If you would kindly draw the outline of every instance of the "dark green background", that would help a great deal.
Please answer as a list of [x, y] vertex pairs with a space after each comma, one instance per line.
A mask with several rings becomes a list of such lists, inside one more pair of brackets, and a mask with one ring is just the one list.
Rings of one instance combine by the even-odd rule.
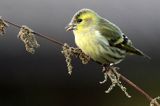
[[[6, 35], [0, 38], [0, 106], [149, 106], [149, 102], [142, 96], [132, 88], [124, 84], [128, 88], [128, 92], [132, 95], [131, 99], [126, 98], [123, 92], [117, 87], [109, 94], [105, 94], [104, 92], [108, 87], [110, 83], [99, 85], [99, 81], [103, 80], [103, 75], [101, 72], [101, 67], [95, 63], [91, 63], [87, 65], [83, 65], [77, 60], [75, 58], [73, 62], [74, 68], [72, 76], [68, 75], [64, 58], [60, 51], [61, 51], [61, 47], [55, 45], [41, 38], [37, 38], [41, 46], [41, 47], [37, 49], [34, 55], [27, 53], [22, 42], [17, 39], [18, 30], [10, 26], [7, 30]], [[88, 8], [92, 9], [102, 16], [108, 19], [118, 25], [128, 37], [132, 40], [136, 47], [140, 49], [150, 56], [153, 60], [148, 60], [137, 56], [127, 57], [123, 62], [118, 65], [121, 68], [120, 73], [121, 73], [138, 85], [154, 97], [160, 95], [160, 71], [159, 66], [160, 54], [159, 56], [160, 48], [160, 13], [159, 15], [160, 7], [160, 0], [92, 0], [94, 1], [86, 0], [0, 0], [0, 15], [4, 18], [21, 25], [24, 24], [29, 26], [34, 30], [55, 38], [63, 42], [67, 42], [75, 47], [74, 41], [74, 37], [72, 33], [65, 32], [64, 28], [69, 22], [74, 13], [80, 9], [84, 8]]]

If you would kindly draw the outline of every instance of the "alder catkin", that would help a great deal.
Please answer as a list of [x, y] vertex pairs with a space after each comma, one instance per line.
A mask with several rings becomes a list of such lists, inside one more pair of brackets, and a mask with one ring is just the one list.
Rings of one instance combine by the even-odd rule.
[[[156, 104], [159, 104], [157, 100], [160, 100], [160, 96], [157, 97], [152, 99], [150, 103], [150, 106], [157, 106]], [[158, 106], [159, 106], [159, 105]]]
[[90, 60], [90, 57], [83, 53], [81, 49], [77, 48], [71, 47], [66, 43], [64, 43], [64, 45], [62, 47], [63, 51], [62, 49], [62, 52], [64, 55], [66, 59], [67, 66], [68, 70], [68, 73], [71, 75], [73, 67], [71, 63], [72, 62], [72, 58], [70, 57], [74, 56], [77, 57], [81, 60], [83, 64], [87, 64]]
[[6, 31], [6, 29], [9, 25], [1, 18], [1, 15], [0, 17], [0, 35], [4, 35]]
[[123, 86], [120, 80], [120, 75], [117, 71], [118, 68], [116, 67], [109, 67], [107, 68], [103, 67], [102, 71], [106, 73], [104, 73], [104, 79], [105, 77], [104, 81], [101, 81], [100, 84], [102, 84], [106, 82], [107, 82], [107, 78], [109, 78], [110, 79], [112, 84], [110, 86], [105, 92], [106, 93], [111, 93], [109, 92], [113, 90], [113, 89], [116, 85], [120, 87], [123, 92], [125, 93], [126, 97], [131, 98], [131, 97], [128, 93], [126, 87]]
[[24, 25], [21, 26], [23, 27], [21, 27], [19, 32], [18, 37], [19, 38], [22, 40], [25, 46], [27, 52], [28, 51], [30, 53], [34, 54], [35, 52], [35, 48], [38, 48], [40, 46], [37, 41], [34, 34], [33, 35], [33, 30], [28, 27]]
[[64, 50], [60, 51], [63, 52], [61, 53], [65, 55], [63, 56], [66, 58], [65, 62], [66, 60], [68, 70], [68, 74], [71, 75], [72, 73], [72, 71], [73, 67], [71, 63], [72, 61], [71, 56], [74, 54], [70, 51], [73, 51], [71, 50], [72, 48], [66, 43], [65, 42], [62, 48]]

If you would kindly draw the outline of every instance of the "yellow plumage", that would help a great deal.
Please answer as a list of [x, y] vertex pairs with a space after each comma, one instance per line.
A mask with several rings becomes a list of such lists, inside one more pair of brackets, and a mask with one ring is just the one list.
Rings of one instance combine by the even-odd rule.
[[97, 61], [103, 64], [109, 64], [113, 63], [116, 64], [123, 60], [127, 54], [135, 54], [145, 56], [147, 56], [133, 46], [131, 41], [123, 34], [119, 27], [107, 20], [99, 16], [98, 14], [91, 10], [87, 9], [83, 9], [79, 11], [73, 16], [73, 17], [70, 23], [67, 28], [68, 32], [69, 30], [73, 30], [75, 38], [76, 45], [86, 54], [96, 61]]
[[[99, 33], [95, 31], [87, 31], [90, 29], [88, 29], [84, 31], [74, 31], [75, 39], [75, 41], [78, 47], [81, 48], [84, 53], [92, 57], [94, 60], [102, 62], [104, 62], [106, 61], [100, 58], [98, 57], [103, 54], [104, 50], [99, 43], [98, 39], [99, 41], [99, 39], [103, 39], [102, 36], [97, 35], [99, 34]], [[96, 36], [93, 36], [94, 35]]]

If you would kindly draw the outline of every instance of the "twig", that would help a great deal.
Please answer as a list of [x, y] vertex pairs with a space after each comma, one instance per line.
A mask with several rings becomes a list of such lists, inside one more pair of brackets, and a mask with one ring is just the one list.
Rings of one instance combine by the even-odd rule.
[[139, 92], [141, 92], [141, 94], [145, 96], [150, 102], [153, 98], [143, 90], [132, 82], [121, 74], [120, 73], [120, 78], [124, 81], [135, 89]]
[[[146, 98], [150, 103], [155, 99], [152, 97], [138, 86], [125, 77], [121, 74], [120, 73], [120, 78], [124, 81], [129, 85], [139, 92], [141, 94], [146, 97]], [[153, 106], [160, 106], [160, 104], [156, 101], [152, 103], [155, 105]]]
[[[64, 44], [64, 43], [58, 41], [52, 38], [42, 34], [34, 31], [33, 34], [34, 34], [47, 40], [51, 41], [52, 43], [57, 44], [61, 46], [65, 45]], [[19, 25], [4, 19], [3, 19], [5, 22], [19, 29], [22, 27]]]
[[[120, 74], [121, 81], [122, 80], [126, 82], [126, 83], [132, 87], [141, 94], [145, 96], [148, 101], [154, 105], [152, 106], [160, 106], [160, 104], [155, 100], [159, 98], [155, 98], [155, 99], [152, 97], [147, 93], [135, 84], [122, 75]], [[52, 43], [60, 45], [60, 46], [64, 46], [64, 43], [58, 41], [50, 37], [44, 35], [40, 33], [34, 31], [33, 33], [36, 35], [45, 39], [52, 42]], [[7, 20], [2, 19], [5, 21], [5, 22], [15, 27], [20, 29], [21, 27], [21, 26], [11, 22]]]

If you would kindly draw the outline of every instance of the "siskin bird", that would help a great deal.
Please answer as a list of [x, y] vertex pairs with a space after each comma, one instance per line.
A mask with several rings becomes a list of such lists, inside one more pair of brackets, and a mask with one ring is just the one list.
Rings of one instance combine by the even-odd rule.
[[92, 10], [88, 9], [81, 9], [74, 15], [71, 21], [66, 28], [66, 31], [73, 31], [75, 38], [75, 42], [78, 47], [87, 55], [91, 57], [92, 59], [102, 64], [116, 64], [122, 61], [126, 56], [127, 55], [138, 55], [150, 58], [150, 57], [145, 54], [141, 51], [134, 47], [131, 41], [120, 29], [120, 28], [108, 20], [103, 18], [97, 14], [97, 13]]

